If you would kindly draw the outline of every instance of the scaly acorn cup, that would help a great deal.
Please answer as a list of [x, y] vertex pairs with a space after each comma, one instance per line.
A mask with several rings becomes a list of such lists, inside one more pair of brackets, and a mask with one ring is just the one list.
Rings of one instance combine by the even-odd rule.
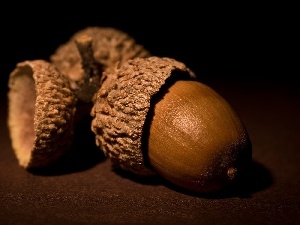
[[69, 79], [72, 88], [75, 92], [77, 97], [84, 102], [90, 102], [94, 94], [99, 88], [102, 82], [101, 76], [103, 71], [106, 71], [117, 63], [121, 65], [129, 59], [132, 59], [136, 57], [147, 57], [151, 54], [143, 46], [137, 43], [131, 36], [124, 32], [114, 28], [108, 27], [87, 27], [73, 34], [68, 41], [57, 48], [54, 54], [50, 56], [50, 61], [56, 66], [59, 71]]
[[221, 190], [243, 173], [252, 161], [252, 150], [250, 138], [244, 125], [227, 101], [212, 89], [197, 80], [193, 72], [182, 63], [170, 58], [162, 58], [153, 56], [146, 58], [136, 58], [125, 62], [122, 66], [116, 67], [110, 71], [95, 97], [91, 114], [93, 118], [92, 129], [96, 136], [96, 143], [111, 160], [114, 166], [133, 173], [144, 176], [159, 175], [182, 188], [195, 192], [213, 192]]
[[45, 167], [51, 164], [68, 151], [72, 145], [73, 133], [73, 122], [76, 109], [76, 98], [73, 91], [70, 88], [67, 78], [59, 73], [49, 62], [42, 60], [32, 60], [18, 63], [15, 69], [11, 72], [9, 77], [8, 106], [8, 126], [13, 149], [20, 165], [27, 169]]

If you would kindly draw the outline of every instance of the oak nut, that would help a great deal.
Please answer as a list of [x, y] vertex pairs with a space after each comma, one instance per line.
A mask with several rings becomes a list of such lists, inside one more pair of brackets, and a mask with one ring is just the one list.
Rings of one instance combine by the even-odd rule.
[[196, 192], [212, 192], [221, 190], [229, 184], [250, 163], [252, 155], [251, 142], [246, 129], [242, 122], [227, 101], [212, 89], [199, 81], [191, 70], [184, 64], [171, 58], [153, 56], [148, 58], [136, 58], [128, 61], [121, 66], [114, 69], [103, 83], [96, 96], [91, 115], [93, 116], [92, 129], [96, 136], [96, 143], [111, 160], [114, 166], [141, 175], [147, 176], [158, 174], [179, 187]]
[[76, 109], [76, 99], [74, 94], [70, 87], [66, 77], [60, 74], [53, 65], [46, 61], [42, 60], [28, 60], [17, 64], [15, 69], [11, 72], [9, 77], [8, 106], [8, 126], [13, 149], [19, 163], [23, 167], [27, 169], [45, 167], [51, 164], [67, 152], [71, 148], [73, 136], [73, 122]]

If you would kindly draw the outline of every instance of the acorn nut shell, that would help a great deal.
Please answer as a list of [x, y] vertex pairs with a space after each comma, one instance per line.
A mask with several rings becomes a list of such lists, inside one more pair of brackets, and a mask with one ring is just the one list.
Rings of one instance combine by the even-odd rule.
[[232, 108], [225, 99], [208, 86], [198, 81], [178, 80], [173, 80], [163, 87], [160, 91], [159, 99], [155, 99], [153, 107], [149, 113], [152, 116], [149, 122], [148, 147], [148, 158], [151, 165], [158, 173], [176, 185], [195, 192], [213, 192], [221, 190], [235, 181], [240, 177], [244, 176], [251, 162], [251, 144], [249, 136], [244, 125]]
[[8, 126], [13, 149], [20, 165], [26, 169], [42, 167], [48, 166], [68, 151], [72, 145], [73, 131], [73, 121], [75, 112], [76, 98], [73, 92], [70, 88], [66, 77], [60, 74], [49, 62], [42, 60], [33, 60], [18, 63], [15, 69], [11, 72], [9, 77], [8, 106]]
[[193, 72], [182, 63], [170, 58], [162, 58], [153, 56], [148, 58], [137, 58], [128, 61], [120, 67], [115, 67], [109, 75], [96, 95], [94, 106], [91, 113], [93, 117], [92, 130], [96, 136], [96, 143], [111, 160], [114, 166], [141, 175], [151, 175], [158, 174], [180, 187], [193, 192], [213, 192], [221, 190], [243, 173], [251, 161], [252, 153], [251, 142], [244, 125], [232, 108], [223, 98], [212, 89], [198, 81]]

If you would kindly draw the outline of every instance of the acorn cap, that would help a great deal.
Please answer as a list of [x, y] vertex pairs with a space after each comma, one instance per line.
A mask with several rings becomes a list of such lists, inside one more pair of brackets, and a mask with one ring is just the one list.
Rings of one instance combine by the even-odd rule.
[[[106, 74], [106, 79], [95, 96], [95, 101], [91, 113], [93, 118], [92, 125], [92, 130], [96, 136], [96, 143], [112, 161], [115, 166], [140, 175], [152, 175], [156, 173], [145, 164], [145, 154], [142, 143], [143, 129], [150, 106], [151, 99], [160, 89], [165, 83], [167, 79], [173, 75], [178, 79], [189, 77], [194, 78], [194, 73], [182, 63], [170, 58], [165, 57], [163, 58], [153, 56], [146, 58], [136, 58], [128, 61], [121, 66], [113, 69], [110, 74]], [[173, 73], [177, 71], [182, 73]]]
[[[126, 33], [123, 32], [114, 28], [106, 27], [88, 27], [77, 32], [70, 38], [68, 42], [60, 46], [50, 58], [51, 61], [63, 75], [67, 76], [70, 80], [72, 89], [76, 89], [76, 82], [82, 80], [85, 72], [82, 63], [82, 57], [80, 51], [80, 47], [76, 43], [77, 39], [83, 36], [87, 36], [91, 38], [92, 42], [92, 52], [93, 58], [96, 64], [99, 75], [105, 70], [111, 66], [114, 66], [117, 62], [121, 65], [129, 59], [132, 59], [136, 57], [146, 57], [151, 55], [142, 45], [137, 44], [135, 40]], [[83, 52], [82, 55], [87, 54]]]
[[75, 111], [76, 99], [73, 92], [71, 91], [66, 77], [62, 76], [50, 63], [42, 60], [34, 60], [32, 61], [25, 61], [17, 64], [15, 69], [11, 72], [9, 77], [8, 106], [8, 125], [13, 149], [20, 165], [27, 169], [47, 166], [53, 162], [70, 149], [72, 143], [73, 131], [73, 122]]

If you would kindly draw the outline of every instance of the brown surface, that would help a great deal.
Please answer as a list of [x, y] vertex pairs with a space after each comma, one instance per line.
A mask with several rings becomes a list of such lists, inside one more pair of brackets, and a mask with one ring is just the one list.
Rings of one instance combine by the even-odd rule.
[[[299, 167], [300, 146], [299, 142], [300, 106], [299, 102], [300, 92], [294, 86], [279, 85], [255, 82], [226, 83], [214, 81], [209, 84], [230, 102], [240, 115], [248, 130], [253, 143], [253, 156], [254, 160], [253, 171], [246, 182], [233, 191], [213, 196], [195, 196], [176, 189], [162, 180], [148, 180], [136, 179], [113, 170], [109, 161], [103, 159], [102, 155], [91, 146], [84, 144], [78, 144], [71, 157], [66, 158], [51, 170], [38, 173], [31, 173], [18, 166], [17, 161], [12, 151], [6, 124], [6, 104], [5, 97], [2, 98], [0, 110], [0, 143], [1, 147], [0, 162], [0, 224], [141, 224], [295, 224], [300, 218], [300, 184]], [[80, 137], [88, 141], [90, 137], [86, 133]], [[81, 151], [85, 151], [85, 157], [76, 153]]]

